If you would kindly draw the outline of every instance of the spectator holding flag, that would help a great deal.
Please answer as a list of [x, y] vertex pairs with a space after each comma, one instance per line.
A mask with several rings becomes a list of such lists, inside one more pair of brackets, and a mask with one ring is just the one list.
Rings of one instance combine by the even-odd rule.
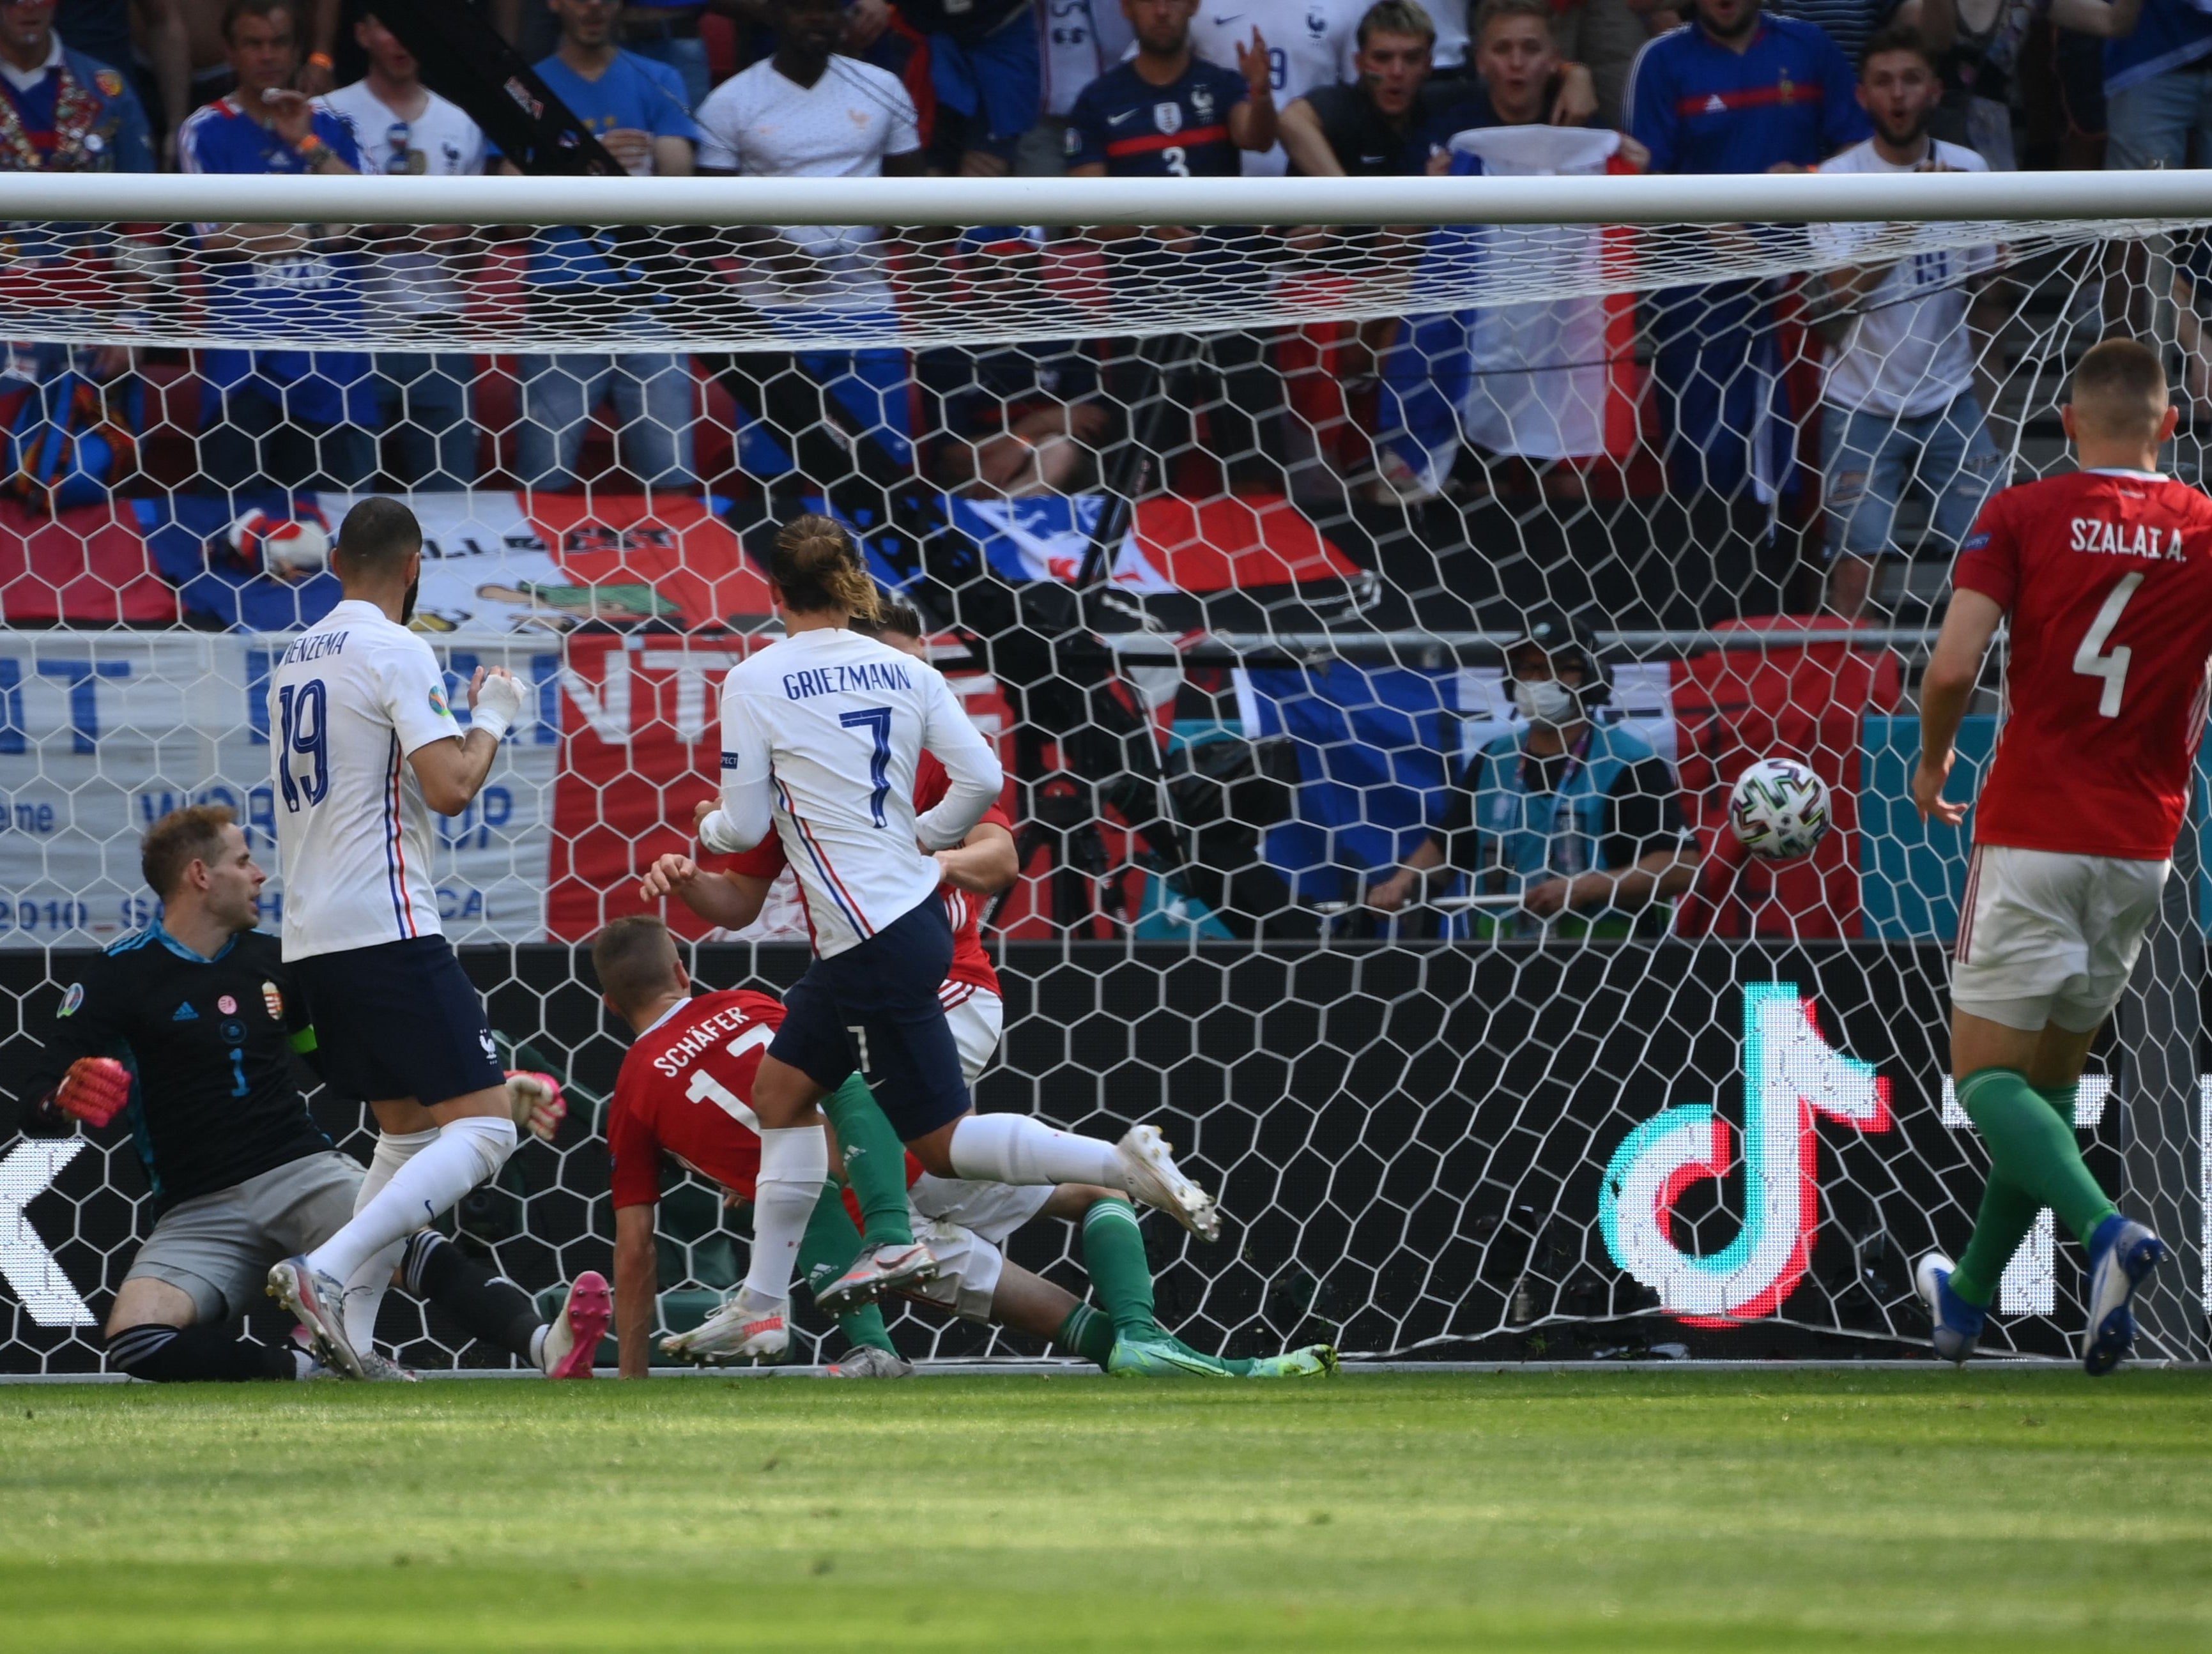
[[[374, 474], [375, 398], [369, 357], [363, 351], [317, 348], [313, 341], [359, 335], [364, 323], [362, 257], [340, 234], [325, 225], [198, 224], [199, 246], [210, 267], [210, 304], [224, 333], [308, 340], [305, 349], [210, 350], [201, 353], [201, 371], [217, 403], [202, 423], [199, 469], [210, 483], [234, 495], [251, 489], [360, 488]], [[191, 115], [179, 131], [179, 161], [185, 173], [355, 174], [361, 158], [348, 125], [290, 87], [298, 65], [294, 0], [228, 0], [222, 30], [237, 89]]]

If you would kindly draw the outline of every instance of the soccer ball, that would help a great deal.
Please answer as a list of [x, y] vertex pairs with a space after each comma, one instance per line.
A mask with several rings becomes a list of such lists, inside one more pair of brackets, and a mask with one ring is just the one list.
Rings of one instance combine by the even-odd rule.
[[228, 532], [229, 543], [246, 568], [257, 567], [277, 579], [296, 582], [327, 567], [330, 546], [328, 526], [315, 514], [289, 520], [258, 508], [246, 514], [232, 524]]
[[1735, 781], [1729, 803], [1729, 823], [1733, 834], [1752, 855], [1765, 860], [1786, 861], [1808, 855], [1827, 832], [1831, 824], [1829, 789], [1824, 781], [1808, 765], [1788, 758], [1764, 758], [1748, 766]]

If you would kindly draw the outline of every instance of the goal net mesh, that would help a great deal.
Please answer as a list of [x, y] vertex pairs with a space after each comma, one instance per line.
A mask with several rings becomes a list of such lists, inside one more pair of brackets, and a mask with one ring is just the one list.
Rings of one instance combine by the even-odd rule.
[[[570, 1112], [444, 1225], [534, 1292], [611, 1260], [605, 1110], [622, 1050], [580, 945], [640, 901], [636, 880], [715, 786], [720, 674], [775, 635], [758, 552], [792, 511], [829, 509], [860, 535], [880, 581], [919, 602], [954, 689], [1005, 755], [1024, 873], [984, 928], [1006, 986], [1006, 1036], [977, 1100], [1098, 1135], [1156, 1121], [1224, 1206], [1217, 1246], [1147, 1217], [1162, 1321], [1198, 1347], [1243, 1354], [1323, 1338], [1365, 1357], [1905, 1355], [1925, 1336], [1911, 1262], [1965, 1244], [1987, 1158], [1947, 1087], [1948, 978], [1966, 845], [1911, 809], [1917, 684], [1958, 539], [1985, 493], [2067, 465], [2057, 408], [2079, 352], [2115, 330], [2160, 344], [2185, 416], [2169, 464], [2196, 482], [2212, 398], [2204, 228], [2178, 222], [1166, 229], [1120, 239], [1024, 228], [421, 232], [380, 227], [13, 223], [0, 243], [0, 1372], [97, 1371], [100, 1321], [158, 1207], [128, 1129], [27, 1139], [12, 1112], [87, 956], [156, 916], [136, 856], [146, 825], [186, 801], [231, 804], [281, 896], [263, 695], [272, 656], [337, 598], [324, 547], [356, 496], [404, 495], [428, 537], [416, 622], [460, 683], [502, 664], [536, 689], [479, 801], [441, 828], [441, 903], [514, 1062], [564, 1079]], [[2092, 1170], [2180, 1253], [2144, 1305], [2145, 1353], [2205, 1357], [2207, 1127], [2201, 782], [2159, 923], [2078, 1105]], [[1589, 629], [1611, 684], [1587, 746], [1529, 777], [1500, 648], [1546, 606]], [[747, 1214], [671, 1166], [661, 1213], [661, 1326], [690, 1326], [743, 1275]], [[2045, 1214], [2007, 1272], [1984, 1350], [2062, 1355], [2081, 1323], [2080, 1253]], [[1832, 789], [1832, 828], [1807, 859], [1760, 862], [1729, 830], [1729, 790], [1750, 762], [1807, 763]], [[798, 903], [781, 891], [751, 931], [726, 937], [670, 905], [702, 984], [791, 983], [807, 958]], [[395, 1291], [380, 1336], [417, 1366], [505, 1365]], [[1393, 905], [1370, 894], [1454, 812], [1456, 781], [1488, 751], [1491, 791], [1463, 799], [1456, 862]], [[892, 1329], [910, 1357], [1036, 1355], [1028, 1341], [902, 1306]], [[1607, 875], [1680, 845], [1690, 886], [1617, 909], [1594, 895]], [[1049, 1221], [1014, 1235], [1009, 1256], [1081, 1292], [1079, 1238]], [[1961, 796], [1994, 746], [2001, 648], [1961, 735]], [[312, 1099], [340, 1147], [365, 1160], [374, 1130], [357, 1099]], [[802, 1355], [842, 1347], [801, 1296]], [[1482, 814], [1517, 787], [1510, 825]]]

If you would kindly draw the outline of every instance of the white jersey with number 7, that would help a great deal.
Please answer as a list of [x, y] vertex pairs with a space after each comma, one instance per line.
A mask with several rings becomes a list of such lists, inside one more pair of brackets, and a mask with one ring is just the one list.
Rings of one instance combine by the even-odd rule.
[[274, 809], [283, 879], [283, 953], [287, 961], [442, 933], [430, 861], [434, 843], [431, 814], [406, 756], [433, 741], [462, 733], [447, 702], [445, 674], [428, 643], [364, 600], [346, 600], [289, 645], [270, 674], [267, 723], [276, 793]]
[[[722, 699], [722, 804], [701, 828], [706, 848], [727, 853], [748, 849], [775, 830], [798, 879], [817, 955], [828, 958], [855, 946], [937, 894], [940, 871], [916, 840], [934, 848], [957, 846], [996, 800], [1004, 784], [1001, 765], [935, 668], [850, 629], [823, 628], [799, 632], [750, 656], [728, 672]], [[912, 802], [917, 760], [926, 749], [945, 764], [951, 787], [939, 805], [918, 817]]]

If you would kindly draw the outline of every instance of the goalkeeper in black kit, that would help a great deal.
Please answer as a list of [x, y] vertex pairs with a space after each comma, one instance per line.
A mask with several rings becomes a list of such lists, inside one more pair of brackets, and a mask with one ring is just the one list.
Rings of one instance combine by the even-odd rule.
[[[159, 921], [113, 944], [66, 988], [47, 1048], [31, 1078], [25, 1134], [50, 1137], [126, 1120], [147, 1177], [157, 1219], [121, 1283], [106, 1328], [110, 1366], [150, 1381], [291, 1379], [323, 1373], [308, 1352], [246, 1341], [235, 1326], [277, 1260], [310, 1250], [348, 1222], [374, 1173], [336, 1149], [305, 1107], [296, 1062], [315, 1063], [315, 1038], [274, 938], [255, 929], [264, 874], [228, 808], [202, 805], [170, 812], [146, 832], [141, 870], [163, 906]], [[560, 1318], [543, 1323], [528, 1296], [431, 1230], [394, 1244], [376, 1289], [350, 1295], [357, 1349], [367, 1352], [383, 1284], [397, 1270], [410, 1291], [434, 1303], [474, 1337], [511, 1352], [552, 1377], [586, 1377], [612, 1310], [605, 1277], [586, 1271], [571, 1286]], [[539, 1075], [509, 1078], [522, 1121], [548, 1136], [558, 1118], [558, 1090]], [[366, 1364], [372, 1377], [411, 1377], [398, 1364], [379, 1356]]]

